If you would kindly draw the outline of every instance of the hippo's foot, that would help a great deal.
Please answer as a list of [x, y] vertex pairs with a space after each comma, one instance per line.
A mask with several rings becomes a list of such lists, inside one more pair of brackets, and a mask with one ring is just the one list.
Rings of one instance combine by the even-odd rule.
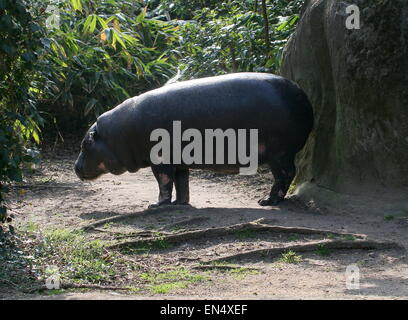
[[170, 204], [175, 205], [182, 205], [189, 206], [191, 205], [187, 202], [179, 201], [180, 200], [175, 200]]
[[157, 208], [164, 205], [170, 205], [172, 204], [170, 199], [165, 199], [167, 200], [162, 200], [156, 203], [152, 204], [151, 203], [148, 207], [148, 209], [152, 209]]
[[276, 205], [284, 200], [284, 197], [275, 196], [271, 196], [269, 195], [259, 200], [258, 203], [261, 206], [272, 206]]

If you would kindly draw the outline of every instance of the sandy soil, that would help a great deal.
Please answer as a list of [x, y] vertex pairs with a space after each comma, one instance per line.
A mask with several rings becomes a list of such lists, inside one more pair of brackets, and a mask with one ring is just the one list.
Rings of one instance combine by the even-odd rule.
[[[394, 211], [389, 201], [375, 197], [360, 197], [344, 196], [336, 207], [324, 206], [313, 200], [306, 202], [294, 195], [279, 206], [267, 208], [259, 207], [256, 201], [268, 192], [271, 176], [267, 174], [250, 177], [222, 175], [199, 171], [193, 171], [190, 184], [192, 207], [162, 210], [155, 214], [143, 215], [144, 209], [157, 198], [157, 185], [151, 171], [146, 169], [134, 174], [125, 174], [121, 176], [106, 175], [91, 183], [84, 183], [78, 180], [73, 171], [74, 156], [61, 153], [44, 160], [38, 173], [26, 181], [27, 186], [23, 192], [16, 189], [11, 200], [11, 210], [15, 217], [15, 223], [22, 225], [32, 222], [44, 228], [54, 227], [74, 229], [105, 218], [134, 213], [134, 217], [110, 225], [109, 230], [113, 232], [130, 232], [163, 228], [176, 222], [198, 217], [184, 228], [191, 230], [233, 225], [264, 218], [267, 224], [295, 227], [308, 227], [341, 232], [364, 234], [375, 240], [395, 241], [405, 248], [408, 244], [408, 228], [407, 211]], [[327, 256], [321, 256], [313, 252], [302, 254], [303, 262], [296, 264], [281, 263], [273, 259], [260, 257], [236, 262], [244, 266], [257, 268], [259, 272], [238, 278], [214, 272], [211, 281], [195, 283], [167, 294], [125, 294], [107, 291], [70, 292], [52, 296], [39, 295], [3, 294], [2, 298], [57, 299], [170, 299], [177, 298], [200, 299], [204, 298], [219, 299], [382, 299], [387, 298], [404, 299], [408, 297], [408, 259], [404, 249], [385, 250], [338, 250]], [[158, 265], [190, 267], [198, 261], [258, 248], [278, 247], [288, 242], [288, 238], [277, 234], [270, 234], [241, 239], [226, 236], [214, 239], [200, 239], [147, 255], [130, 255], [147, 268], [158, 268]], [[346, 288], [346, 266], [356, 263], [360, 270], [360, 290], [350, 290]], [[105, 240], [109, 240], [109, 234], [90, 231], [90, 235]], [[311, 238], [301, 237], [291, 241], [295, 243], [309, 242]]]

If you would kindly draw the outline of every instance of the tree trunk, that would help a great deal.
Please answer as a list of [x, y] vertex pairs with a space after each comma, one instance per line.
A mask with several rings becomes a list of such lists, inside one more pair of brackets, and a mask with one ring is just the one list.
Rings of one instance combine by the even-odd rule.
[[269, 30], [269, 24], [267, 12], [266, 0], [262, 0], [262, 12], [264, 23], [264, 38], [267, 51], [267, 55], [269, 56], [270, 49]]

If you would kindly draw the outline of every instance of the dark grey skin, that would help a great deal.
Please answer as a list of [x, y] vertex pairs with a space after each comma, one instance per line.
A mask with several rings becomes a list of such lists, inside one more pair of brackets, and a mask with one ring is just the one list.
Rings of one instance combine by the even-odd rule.
[[[268, 164], [275, 179], [270, 193], [259, 201], [260, 206], [276, 205], [283, 200], [296, 173], [294, 162], [295, 155], [302, 149], [313, 127], [313, 112], [312, 107], [305, 93], [294, 83], [277, 75], [258, 73], [238, 73], [187, 81], [171, 84], [148, 92], [127, 100], [115, 108], [101, 115], [88, 131], [83, 139], [79, 156], [75, 164], [75, 172], [81, 180], [92, 180], [106, 173], [119, 175], [125, 172], [135, 172], [142, 168], [151, 167], [159, 185], [159, 200], [154, 206], [169, 204], [189, 204], [189, 169], [204, 168], [224, 172], [238, 172], [239, 165], [187, 165], [183, 164], [155, 165], [150, 161], [150, 150], [158, 142], [150, 141], [150, 134], [154, 129], [161, 128], [168, 130], [172, 135], [173, 121], [181, 121], [183, 131], [189, 128], [195, 128], [204, 133], [204, 129], [258, 129], [259, 164]], [[176, 199], [171, 203], [173, 186], [176, 190]]]

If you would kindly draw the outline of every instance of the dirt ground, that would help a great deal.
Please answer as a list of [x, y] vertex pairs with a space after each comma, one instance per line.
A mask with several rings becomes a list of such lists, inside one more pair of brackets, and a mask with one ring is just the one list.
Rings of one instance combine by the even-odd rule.
[[[45, 293], [25, 294], [16, 291], [2, 292], [0, 298], [7, 299], [21, 298], [30, 299], [253, 299], [406, 299], [408, 295], [408, 260], [405, 250], [408, 244], [408, 210], [394, 209], [393, 200], [376, 197], [339, 196], [338, 205], [330, 207], [312, 199], [306, 202], [299, 196], [293, 195], [279, 206], [266, 208], [258, 206], [257, 200], [267, 193], [270, 187], [271, 174], [265, 174], [249, 177], [217, 174], [201, 171], [192, 171], [190, 184], [191, 194], [191, 207], [169, 207], [152, 212], [146, 209], [148, 204], [156, 201], [158, 191], [156, 181], [148, 168], [133, 174], [125, 174], [120, 176], [106, 175], [93, 182], [85, 183], [78, 180], [73, 170], [75, 153], [60, 152], [48, 155], [34, 175], [25, 180], [26, 187], [14, 188], [10, 204], [16, 226], [31, 224], [39, 225], [41, 229], [54, 228], [77, 229], [108, 218], [114, 219], [86, 232], [87, 237], [111, 243], [119, 239], [116, 235], [153, 230], [173, 233], [224, 227], [250, 222], [263, 218], [263, 224], [291, 227], [304, 227], [344, 233], [362, 234], [376, 241], [394, 241], [403, 248], [359, 250], [333, 250], [327, 254], [321, 254], [317, 251], [301, 253], [301, 260], [297, 263], [287, 263], [277, 257], [257, 255], [231, 260], [236, 266], [248, 268], [242, 274], [217, 270], [207, 271], [208, 280], [195, 282], [163, 294], [149, 291], [133, 292], [110, 290], [69, 290], [50, 296]], [[124, 253], [126, 258], [148, 270], [159, 270], [175, 267], [182, 267], [192, 271], [200, 263], [242, 252], [258, 249], [276, 248], [310, 243], [322, 237], [314, 235], [282, 234], [278, 232], [254, 233], [243, 233], [210, 237], [203, 237], [182, 242], [170, 247], [150, 251], [144, 254]], [[356, 263], [360, 272], [360, 288], [351, 290], [346, 288], [346, 267]], [[130, 271], [121, 284], [138, 277]], [[113, 218], [133, 213], [132, 217], [120, 220]]]

